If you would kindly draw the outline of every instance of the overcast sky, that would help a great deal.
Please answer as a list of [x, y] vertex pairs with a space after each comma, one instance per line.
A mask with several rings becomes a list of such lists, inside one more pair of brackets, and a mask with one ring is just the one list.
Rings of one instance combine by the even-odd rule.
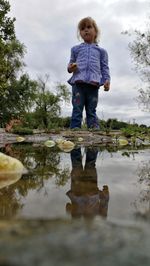
[[[49, 74], [52, 83], [59, 82], [67, 84], [67, 80], [71, 77], [66, 69], [70, 56], [70, 51], [71, 47], [79, 43], [76, 34], [78, 21], [85, 16], [90, 16], [95, 19], [101, 31], [101, 39], [99, 45], [103, 47], [107, 50], [109, 57], [109, 61], [111, 76], [111, 90], [108, 92], [104, 92], [102, 86], [99, 92], [99, 102], [97, 110], [98, 116], [103, 119], [114, 118], [124, 121], [131, 122], [143, 123], [150, 125], [150, 114], [141, 111], [135, 99], [138, 95], [138, 88], [143, 85], [134, 70], [134, 66], [132, 62], [128, 48], [128, 44], [131, 40], [129, 36], [121, 34], [121, 32], [130, 29], [143, 29], [147, 20], [150, 4], [149, 0], [77, 0], [73, 1], [63, 0], [27, 0], [23, 1], [19, 0], [9, 0], [11, 7], [11, 16], [16, 17], [15, 28], [17, 37], [20, 42], [24, 43], [27, 49], [27, 53], [24, 59], [26, 66], [25, 71], [29, 74], [31, 78], [37, 79], [37, 75], [42, 75]], [[71, 105], [62, 104], [63, 115], [71, 115]], [[68, 88], [71, 90], [69, 83]]]

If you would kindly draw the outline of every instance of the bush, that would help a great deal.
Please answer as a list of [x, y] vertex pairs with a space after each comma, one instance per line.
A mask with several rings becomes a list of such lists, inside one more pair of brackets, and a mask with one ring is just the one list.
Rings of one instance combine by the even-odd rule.
[[70, 117], [64, 117], [66, 118], [60, 117], [54, 117], [52, 118], [51, 118], [49, 122], [48, 129], [59, 128], [69, 128], [70, 126]]
[[29, 128], [25, 127], [24, 127], [17, 126], [13, 127], [11, 132], [15, 134], [24, 135], [32, 135], [33, 134], [33, 130]]
[[122, 128], [121, 130], [124, 135], [124, 136], [129, 137], [134, 136], [138, 136], [140, 137], [144, 135], [148, 135], [150, 134], [150, 130], [146, 127], [142, 127], [137, 125], [138, 124], [132, 124], [125, 128]]

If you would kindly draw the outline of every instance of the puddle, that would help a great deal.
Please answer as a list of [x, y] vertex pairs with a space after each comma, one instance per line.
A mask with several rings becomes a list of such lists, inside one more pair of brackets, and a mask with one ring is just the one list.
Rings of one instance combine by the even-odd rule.
[[103, 217], [108, 220], [133, 221], [139, 216], [144, 216], [149, 215], [150, 209], [150, 196], [149, 187], [150, 183], [149, 179], [150, 175], [149, 158], [150, 149], [136, 150], [129, 150], [125, 149], [119, 150], [108, 149], [99, 147], [80, 147], [75, 149], [68, 153], [65, 153], [54, 147], [51, 148], [26, 144], [20, 144], [16, 145], [9, 145], [5, 148], [1, 149], [1, 151], [20, 160], [28, 171], [27, 173], [22, 175], [21, 179], [15, 183], [0, 190], [0, 218], [47, 219], [58, 219], [63, 218], [67, 219], [82, 218], [93, 218], [99, 216]]
[[68, 265], [90, 265], [114, 266], [118, 265], [125, 266], [129, 265], [134, 266], [148, 266], [150, 262], [149, 246], [150, 240], [149, 226], [150, 216], [150, 194], [149, 190], [150, 182], [150, 160], [149, 155], [150, 149], [128, 150], [129, 149], [116, 150], [115, 148], [89, 147], [83, 147], [75, 149], [68, 153], [65, 153], [54, 147], [49, 148], [41, 145], [23, 144], [16, 145], [8, 145], [0, 151], [16, 158], [20, 160], [28, 171], [16, 182], [0, 189], [0, 251], [0, 265], [11, 265], [20, 266], [20, 260], [22, 266], [33, 265], [31, 266]]

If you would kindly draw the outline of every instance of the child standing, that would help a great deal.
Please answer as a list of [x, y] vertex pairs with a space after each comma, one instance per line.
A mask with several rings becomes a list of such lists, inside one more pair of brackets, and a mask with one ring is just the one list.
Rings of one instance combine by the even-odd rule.
[[72, 77], [67, 81], [72, 87], [72, 102], [73, 108], [70, 128], [81, 128], [82, 116], [84, 106], [85, 106], [87, 127], [97, 129], [99, 128], [99, 124], [98, 119], [96, 113], [96, 109], [98, 101], [98, 93], [99, 87], [103, 85], [105, 91], [108, 91], [110, 87], [110, 79], [108, 61], [108, 56], [107, 51], [97, 45], [98, 40], [99, 32], [96, 22], [90, 17], [86, 17], [81, 20], [78, 25], [78, 35], [82, 38], [84, 42], [76, 46], [72, 47], [70, 61], [68, 65], [68, 72], [73, 73]]

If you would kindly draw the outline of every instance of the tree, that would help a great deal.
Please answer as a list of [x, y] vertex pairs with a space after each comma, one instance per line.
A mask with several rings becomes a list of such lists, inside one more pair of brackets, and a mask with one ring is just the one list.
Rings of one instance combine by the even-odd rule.
[[47, 73], [44, 78], [40, 76], [39, 78], [38, 76], [38, 91], [36, 99], [36, 104], [35, 111], [36, 119], [38, 119], [40, 124], [46, 128], [48, 128], [48, 126], [53, 117], [54, 118], [55, 118], [59, 116], [61, 112], [60, 102], [64, 99], [65, 101], [69, 99], [69, 95], [70, 95], [67, 87], [63, 84], [57, 84], [56, 89], [56, 93], [50, 91], [48, 84], [49, 79], [49, 75]]
[[14, 26], [15, 18], [10, 19], [7, 15], [7, 14], [10, 10], [10, 6], [9, 2], [4, 0], [0, 0], [0, 91], [1, 95], [0, 96], [3, 96], [3, 92], [5, 95], [5, 88], [7, 91], [7, 88], [11, 83], [15, 79], [16, 79], [18, 72], [24, 65], [22, 59], [24, 55], [25, 51], [25, 46], [18, 41], [15, 35], [15, 30]]
[[8, 17], [8, 13], [10, 10], [10, 5], [8, 1], [4, 0], [0, 0], [0, 110], [1, 126], [4, 126], [11, 118], [11, 116], [15, 116], [23, 113], [28, 110], [31, 105], [32, 99], [34, 98], [36, 86], [36, 82], [30, 80], [29, 75], [25, 74], [20, 75], [22, 70], [25, 65], [23, 61], [23, 58], [26, 51], [24, 44], [21, 44], [17, 39], [15, 33], [15, 28], [14, 26], [15, 18]]
[[[23, 58], [26, 51], [25, 46], [16, 38], [14, 25], [15, 19], [8, 17], [8, 13], [10, 10], [10, 5], [8, 1], [4, 0], [0, 0], [0, 126], [5, 126], [6, 122], [7, 124], [13, 115], [13, 119], [19, 118], [23, 115], [32, 114], [35, 110], [35, 113], [38, 123], [44, 125], [47, 129], [50, 118], [56, 117], [60, 114], [61, 110], [60, 103], [63, 98], [66, 101], [69, 97], [69, 93], [66, 85], [61, 84], [57, 84], [57, 91], [55, 94], [48, 90], [46, 86], [49, 78], [47, 74], [44, 81], [41, 77], [36, 81], [32, 81], [26, 73], [25, 75], [22, 71], [24, 66]], [[36, 101], [33, 103], [34, 99]]]
[[[132, 57], [135, 64], [135, 70], [137, 71], [141, 78], [144, 84], [145, 82], [146, 86], [145, 88], [143, 84], [143, 87], [139, 89], [139, 95], [138, 99], [139, 103], [143, 105], [145, 111], [150, 111], [150, 35], [149, 24], [148, 22], [147, 29], [146, 28], [145, 32], [143, 32], [136, 30], [134, 32], [134, 39], [133, 41], [129, 43], [129, 49]], [[129, 32], [124, 32], [127, 33]]]
[[114, 130], [121, 130], [119, 129], [127, 127], [128, 124], [126, 122], [120, 121], [119, 121], [115, 118], [109, 118], [106, 122], [106, 124], [107, 128]]
[[6, 15], [10, 10], [10, 5], [8, 1], [4, 0], [0, 0], [0, 30], [1, 28], [0, 35], [0, 39], [4, 40], [2, 41], [6, 41], [10, 40], [15, 39], [15, 33], [14, 26], [15, 18], [11, 18], [13, 19], [7, 17]]
[[16, 118], [20, 118], [20, 117], [25, 115], [26, 113], [30, 111], [36, 96], [36, 92], [37, 82], [35, 81], [30, 80], [29, 76], [27, 74], [23, 74], [20, 78], [19, 80], [14, 80], [14, 81], [7, 89], [7, 94], [1, 98], [0, 97], [1, 110], [2, 114], [3, 114], [1, 123], [2, 122], [4, 125], [7, 121], [11, 120], [12, 117]]

